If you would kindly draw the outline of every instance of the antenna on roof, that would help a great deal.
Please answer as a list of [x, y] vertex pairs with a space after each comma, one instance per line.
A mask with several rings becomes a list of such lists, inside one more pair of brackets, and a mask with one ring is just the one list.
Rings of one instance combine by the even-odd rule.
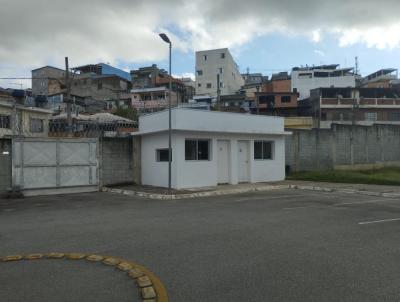
[[359, 67], [358, 56], [356, 56], [355, 59], [355, 74], [358, 75], [359, 73]]
[[247, 70], [247, 75], [249, 75], [250, 70], [248, 66], [246, 70]]

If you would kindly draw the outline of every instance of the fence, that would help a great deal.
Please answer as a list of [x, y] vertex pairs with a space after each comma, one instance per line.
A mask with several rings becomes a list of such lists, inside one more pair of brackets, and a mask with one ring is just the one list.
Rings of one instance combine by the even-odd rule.
[[291, 171], [301, 171], [324, 170], [346, 168], [353, 168], [374, 167], [386, 165], [400, 165], [400, 126], [392, 125], [357, 126], [333, 124], [331, 129], [291, 130], [293, 135], [286, 137], [286, 164]]

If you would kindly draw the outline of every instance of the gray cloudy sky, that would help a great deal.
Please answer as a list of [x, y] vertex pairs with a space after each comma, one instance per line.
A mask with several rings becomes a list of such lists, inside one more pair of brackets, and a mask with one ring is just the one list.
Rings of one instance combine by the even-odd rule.
[[124, 64], [156, 61], [166, 57], [165, 45], [155, 35], [163, 30], [171, 35], [176, 48], [184, 53], [195, 50], [217, 47], [240, 47], [253, 40], [269, 33], [276, 33], [289, 36], [300, 36], [317, 43], [326, 35], [334, 35], [337, 44], [343, 47], [360, 43], [368, 47], [382, 49], [398, 48], [400, 44], [400, 0], [371, 1], [341, 0], [332, 1], [305, 0], [299, 1], [291, 0], [205, 0], [201, 1], [165, 0], [71, 0], [67, 1], [51, 0], [0, 0], [0, 76], [17, 75], [23, 70], [47, 64], [58, 64], [66, 55], [74, 59], [74, 65], [91, 62], [104, 61], [120, 66]]

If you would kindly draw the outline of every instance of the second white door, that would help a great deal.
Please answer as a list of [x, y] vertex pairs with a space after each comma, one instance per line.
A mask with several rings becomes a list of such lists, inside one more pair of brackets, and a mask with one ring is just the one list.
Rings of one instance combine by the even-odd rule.
[[218, 183], [221, 184], [225, 184], [229, 183], [230, 160], [229, 155], [229, 141], [223, 140], [218, 140], [217, 146], [218, 148], [217, 164], [218, 174]]
[[249, 142], [247, 141], [238, 141], [238, 181], [241, 182], [249, 182]]

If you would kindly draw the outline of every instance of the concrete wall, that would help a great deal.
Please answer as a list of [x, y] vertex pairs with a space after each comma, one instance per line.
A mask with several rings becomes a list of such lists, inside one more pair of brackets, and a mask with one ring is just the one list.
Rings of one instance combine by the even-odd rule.
[[[172, 187], [179, 189], [210, 186], [216, 186], [218, 182], [217, 160], [218, 148], [218, 140], [226, 140], [230, 142], [229, 177], [229, 184], [238, 184], [238, 162], [237, 158], [238, 148], [237, 144], [239, 140], [244, 140], [249, 142], [249, 174], [250, 182], [274, 181], [283, 180], [285, 176], [284, 164], [285, 156], [284, 140], [283, 136], [236, 134], [190, 132], [186, 131], [174, 131], [172, 139]], [[167, 133], [158, 133], [142, 136], [142, 184], [166, 187], [168, 184], [168, 162], [156, 162], [156, 149], [168, 148], [168, 137]], [[211, 153], [209, 161], [185, 161], [185, 139], [207, 139], [211, 140]], [[261, 140], [274, 141], [274, 156], [273, 160], [254, 160], [253, 140]]]
[[138, 182], [141, 180], [135, 179], [134, 156], [134, 142], [132, 138], [102, 138], [99, 143], [100, 145], [100, 178], [102, 186]]
[[383, 166], [400, 165], [400, 126], [388, 125], [362, 126], [340, 125], [332, 125], [332, 129], [291, 130], [294, 135], [286, 137], [286, 165], [290, 166], [290, 171], [305, 171], [356, 168], [354, 169], [379, 167]]

